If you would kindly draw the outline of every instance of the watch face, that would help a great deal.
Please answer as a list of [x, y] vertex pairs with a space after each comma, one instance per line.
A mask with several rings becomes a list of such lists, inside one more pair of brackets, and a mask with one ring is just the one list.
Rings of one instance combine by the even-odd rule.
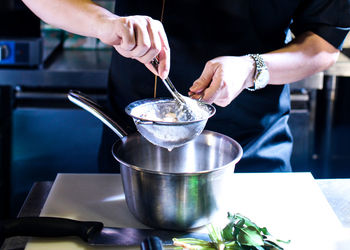
[[255, 61], [256, 73], [255, 77], [254, 78], [254, 87], [246, 88], [251, 91], [252, 91], [263, 88], [269, 83], [270, 79], [270, 77], [268, 69], [265, 64], [263, 58], [258, 54], [249, 54], [250, 57]]
[[269, 80], [269, 73], [267, 69], [262, 69], [257, 76], [257, 78], [255, 84], [255, 88], [258, 89], [263, 88], [268, 84]]

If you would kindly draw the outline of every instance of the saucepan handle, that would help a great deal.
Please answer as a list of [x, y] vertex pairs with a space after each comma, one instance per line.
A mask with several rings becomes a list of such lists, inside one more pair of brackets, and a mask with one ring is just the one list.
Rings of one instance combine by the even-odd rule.
[[111, 129], [121, 138], [127, 136], [127, 133], [123, 130], [121, 126], [115, 122], [115, 121], [102, 111], [100, 106], [89, 97], [86, 95], [78, 91], [70, 90], [68, 94], [68, 99], [75, 104], [80, 107], [91, 113], [93, 115], [100, 120]]

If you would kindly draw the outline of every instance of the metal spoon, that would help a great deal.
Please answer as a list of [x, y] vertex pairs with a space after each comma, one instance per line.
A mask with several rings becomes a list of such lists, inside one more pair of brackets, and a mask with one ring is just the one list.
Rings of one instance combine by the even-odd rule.
[[[188, 121], [194, 119], [195, 119], [196, 116], [194, 111], [196, 107], [200, 107], [200, 105], [199, 101], [184, 96], [178, 92], [171, 81], [169, 77], [165, 78], [167, 79], [162, 79], [162, 80], [164, 84], [175, 99], [180, 104], [178, 112], [177, 117], [182, 118], [183, 118]], [[154, 58], [151, 62], [152, 66], [158, 71], [159, 62], [157, 58]]]
[[[169, 77], [165, 78], [167, 79], [162, 79], [163, 82], [165, 86], [166, 86], [169, 91], [178, 102], [183, 104], [186, 105], [186, 103], [183, 97], [185, 97], [179, 93], [174, 86], [171, 81]], [[152, 66], [158, 71], [159, 62], [157, 58], [154, 58], [151, 62]]]

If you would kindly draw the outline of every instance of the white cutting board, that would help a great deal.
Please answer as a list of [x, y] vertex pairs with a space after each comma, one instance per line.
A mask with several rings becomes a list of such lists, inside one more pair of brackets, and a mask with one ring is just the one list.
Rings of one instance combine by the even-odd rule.
[[[305, 250], [316, 249], [320, 250], [347, 249], [340, 247], [343, 237], [343, 229], [341, 224], [310, 173], [260, 173], [252, 174], [232, 174], [232, 187], [227, 187], [231, 190], [227, 198], [231, 213], [240, 213], [249, 218], [261, 227], [266, 226], [272, 235], [280, 239], [291, 240], [290, 245], [285, 245], [285, 249]], [[40, 216], [49, 216], [62, 217], [80, 220], [102, 221], [106, 226], [123, 227], [148, 228], [135, 219], [129, 211], [125, 202], [121, 180], [121, 176], [117, 174], [58, 174]], [[26, 245], [26, 250], [34, 250], [49, 249], [56, 250], [97, 249], [88, 246], [78, 239], [72, 238], [59, 239], [33, 239]], [[225, 223], [227, 211], [221, 211], [214, 223], [221, 224]], [[206, 232], [205, 226], [197, 231]]]

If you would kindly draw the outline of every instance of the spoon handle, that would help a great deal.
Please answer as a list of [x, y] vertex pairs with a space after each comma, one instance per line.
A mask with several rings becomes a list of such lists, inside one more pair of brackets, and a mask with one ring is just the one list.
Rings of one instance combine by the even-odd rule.
[[[182, 96], [176, 89], [171, 81], [169, 77], [165, 78], [167, 79], [162, 79], [163, 82], [166, 87], [176, 100], [183, 104], [185, 104], [185, 101]], [[159, 62], [157, 58], [155, 58], [150, 62], [154, 68], [158, 71], [158, 68]]]

